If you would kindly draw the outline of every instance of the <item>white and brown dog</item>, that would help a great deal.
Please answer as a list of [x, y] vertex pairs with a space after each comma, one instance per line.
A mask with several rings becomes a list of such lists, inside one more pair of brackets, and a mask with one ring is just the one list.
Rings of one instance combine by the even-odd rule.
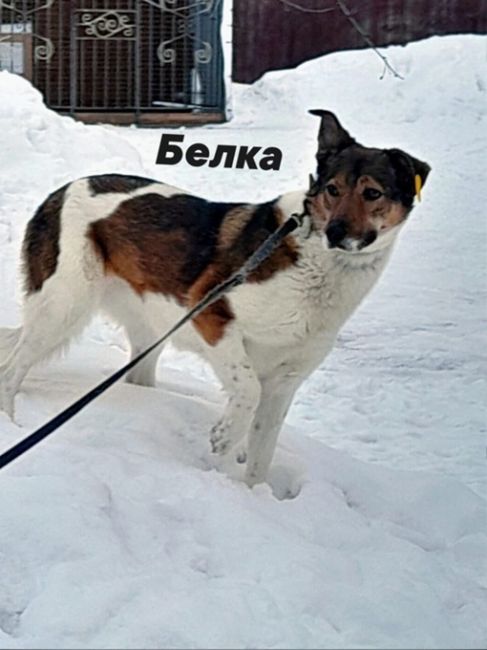
[[[24, 322], [22, 328], [2, 331], [3, 362], [0, 368], [0, 406], [12, 416], [15, 395], [30, 367], [53, 353], [80, 332], [100, 309], [124, 327], [134, 356], [150, 344], [212, 288], [233, 273], [268, 236], [293, 213], [304, 215], [303, 226], [286, 239], [245, 283], [201, 313], [173, 337], [174, 345], [200, 353], [212, 366], [229, 398], [223, 418], [210, 433], [212, 452], [226, 455], [246, 439], [246, 481], [250, 486], [265, 480], [282, 423], [298, 386], [314, 370], [332, 348], [337, 333], [379, 277], [386, 264], [397, 235], [413, 205], [416, 181], [424, 185], [430, 166], [397, 149], [387, 150], [363, 147], [348, 134], [330, 111], [311, 111], [321, 116], [317, 179], [310, 190], [293, 192], [261, 205], [210, 202], [163, 183], [144, 178], [118, 175], [103, 175], [75, 180], [52, 194], [41, 205], [27, 226], [23, 249], [25, 288]], [[134, 368], [127, 377], [130, 382], [153, 387], [158, 351]]]

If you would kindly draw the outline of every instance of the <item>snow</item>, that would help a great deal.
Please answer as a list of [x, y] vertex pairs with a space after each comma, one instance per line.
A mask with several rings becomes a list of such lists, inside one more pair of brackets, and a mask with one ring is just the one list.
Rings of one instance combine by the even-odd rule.
[[[480, 36], [449, 36], [384, 50], [405, 81], [382, 75], [381, 62], [371, 51], [342, 52], [308, 62], [295, 70], [271, 72], [251, 86], [233, 86], [235, 119], [230, 124], [179, 130], [189, 143], [279, 146], [285, 153], [281, 170], [273, 172], [154, 165], [161, 130], [84, 125], [50, 112], [26, 80], [0, 73], [0, 245], [1, 326], [14, 326], [19, 322], [18, 255], [25, 222], [48, 192], [78, 176], [105, 171], [149, 175], [215, 199], [259, 201], [305, 185], [314, 165], [317, 120], [305, 113], [309, 107], [335, 110], [347, 129], [367, 145], [400, 147], [429, 162], [433, 170], [383, 279], [339, 335], [336, 349], [300, 389], [282, 435], [268, 484], [251, 490], [219, 471], [208, 449], [207, 432], [222, 410], [223, 398], [211, 371], [189, 355], [168, 348], [160, 362], [157, 390], [119, 384], [53, 436], [0, 474], [0, 648], [317, 648], [482, 648], [487, 644], [486, 601], [485, 398], [486, 230], [485, 214], [486, 86], [484, 71], [487, 39]], [[32, 371], [17, 399], [17, 424], [0, 414], [0, 449], [6, 449], [124, 363], [127, 348], [120, 330], [99, 318], [64, 357]], [[279, 500], [289, 488], [297, 494], [296, 499]]]

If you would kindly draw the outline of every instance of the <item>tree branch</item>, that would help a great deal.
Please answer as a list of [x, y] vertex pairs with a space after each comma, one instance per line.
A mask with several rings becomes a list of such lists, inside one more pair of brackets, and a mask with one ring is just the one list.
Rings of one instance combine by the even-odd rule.
[[312, 9], [304, 7], [300, 5], [289, 0], [278, 0], [282, 4], [298, 10], [304, 13], [312, 13], [321, 14], [331, 12], [336, 10], [336, 7], [330, 7], [319, 9]]
[[353, 17], [351, 12], [343, 0], [336, 0], [336, 4], [338, 8], [364, 40], [382, 60], [385, 66], [384, 72], [381, 76], [381, 80], [384, 76], [386, 67], [396, 78], [404, 79], [392, 66], [384, 55], [381, 54], [367, 33], [363, 29], [356, 19]]

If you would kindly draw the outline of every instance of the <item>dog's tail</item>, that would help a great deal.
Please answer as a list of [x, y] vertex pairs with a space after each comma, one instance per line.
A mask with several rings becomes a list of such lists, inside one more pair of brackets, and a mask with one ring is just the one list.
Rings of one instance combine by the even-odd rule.
[[12, 351], [20, 337], [22, 330], [21, 326], [18, 328], [0, 328], [0, 364], [4, 362]]

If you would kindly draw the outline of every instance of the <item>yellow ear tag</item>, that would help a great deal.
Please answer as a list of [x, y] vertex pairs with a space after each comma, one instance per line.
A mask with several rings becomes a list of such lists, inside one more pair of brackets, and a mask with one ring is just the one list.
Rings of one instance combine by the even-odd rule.
[[420, 174], [416, 174], [414, 179], [415, 183], [415, 188], [416, 196], [419, 202], [421, 201], [421, 197], [422, 181]]

